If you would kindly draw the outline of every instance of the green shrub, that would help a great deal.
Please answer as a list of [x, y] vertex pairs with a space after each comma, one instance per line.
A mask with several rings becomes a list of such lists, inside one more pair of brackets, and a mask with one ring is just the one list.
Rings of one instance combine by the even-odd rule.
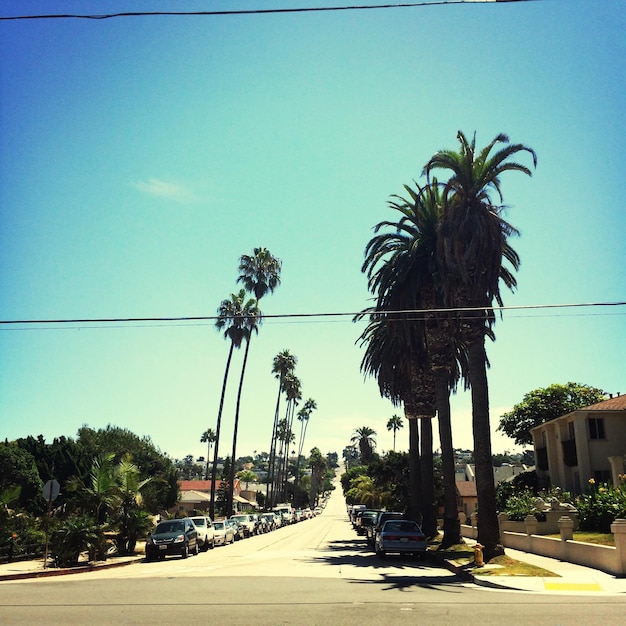
[[606, 484], [596, 484], [592, 478], [589, 482], [588, 492], [576, 499], [576, 506], [578, 510], [580, 530], [610, 533], [610, 526], [616, 518], [626, 518], [626, 485], [623, 481], [617, 488]]
[[97, 560], [104, 560], [106, 556], [106, 542], [102, 527], [94, 522], [91, 517], [82, 515], [70, 517], [62, 522], [52, 533], [50, 540], [50, 553], [57, 567], [62, 567], [76, 565], [82, 552], [88, 551], [90, 561]]

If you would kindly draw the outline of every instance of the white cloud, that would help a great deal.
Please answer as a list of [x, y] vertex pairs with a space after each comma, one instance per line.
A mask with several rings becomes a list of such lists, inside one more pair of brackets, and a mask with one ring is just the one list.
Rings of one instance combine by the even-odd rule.
[[180, 183], [167, 181], [155, 178], [151, 178], [145, 181], [133, 181], [133, 186], [141, 192], [148, 195], [173, 201], [179, 203], [184, 204], [192, 202], [197, 199], [195, 195], [191, 189]]

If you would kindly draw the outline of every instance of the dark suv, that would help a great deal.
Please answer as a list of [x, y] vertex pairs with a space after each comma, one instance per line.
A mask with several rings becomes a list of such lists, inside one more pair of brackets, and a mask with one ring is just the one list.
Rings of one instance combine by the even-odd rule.
[[187, 558], [189, 553], [198, 554], [199, 547], [198, 540], [198, 532], [196, 526], [189, 518], [160, 521], [154, 532], [149, 535], [145, 547], [146, 560], [148, 561], [165, 558], [166, 555], [179, 555], [183, 558]]
[[376, 536], [380, 531], [385, 521], [392, 519], [406, 519], [406, 515], [404, 513], [395, 511], [380, 511], [374, 522], [371, 526], [366, 527], [367, 544], [374, 548], [375, 544]]

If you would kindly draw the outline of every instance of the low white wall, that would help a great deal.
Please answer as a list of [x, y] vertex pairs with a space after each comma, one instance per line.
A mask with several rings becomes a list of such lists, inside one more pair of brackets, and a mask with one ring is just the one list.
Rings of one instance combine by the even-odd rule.
[[[626, 562], [619, 547], [614, 547], [590, 544], [575, 541], [514, 532], [505, 531], [500, 534], [504, 546], [514, 549], [586, 566], [619, 576], [626, 576]], [[461, 534], [465, 537], [477, 539], [477, 528], [473, 526], [461, 525]], [[622, 538], [616, 535], [616, 542]]]

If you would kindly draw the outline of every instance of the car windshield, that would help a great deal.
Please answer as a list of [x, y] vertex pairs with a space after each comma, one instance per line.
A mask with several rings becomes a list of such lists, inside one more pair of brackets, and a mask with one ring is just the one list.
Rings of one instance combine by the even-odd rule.
[[222, 530], [224, 527], [224, 526], [223, 522], [214, 522], [214, 528], [218, 530]]
[[192, 520], [196, 526], [205, 526], [205, 519], [203, 518], [192, 518]]
[[169, 521], [165, 522], [159, 523], [156, 529], [157, 534], [161, 533], [180, 532], [184, 532], [184, 523], [176, 521]]

